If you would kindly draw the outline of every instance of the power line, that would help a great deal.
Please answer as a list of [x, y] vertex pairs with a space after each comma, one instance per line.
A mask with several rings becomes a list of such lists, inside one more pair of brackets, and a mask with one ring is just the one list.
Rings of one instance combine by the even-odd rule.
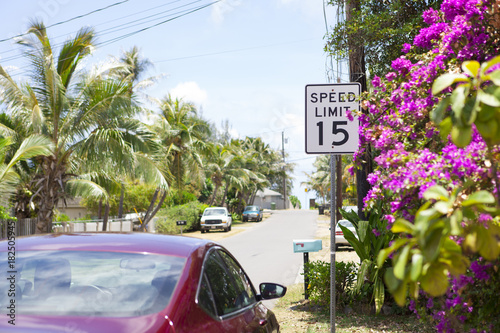
[[195, 55], [173, 58], [162, 60], [157, 60], [153, 62], [155, 63], [168, 62], [173, 61], [189, 59], [202, 57], [216, 55], [245, 51], [264, 48], [272, 47], [291, 44], [296, 43], [313, 40], [311, 39], [307, 39], [303, 40], [294, 41], [279, 43], [264, 45], [250, 47], [244, 48], [213, 52]]
[[[96, 43], [95, 47], [100, 47], [108, 45], [124, 39], [139, 33], [170, 22], [176, 19], [180, 18], [198, 11], [213, 5], [223, 0], [217, 0], [212, 2], [205, 5], [192, 8], [177, 12], [168, 16], [177, 15], [168, 19], [141, 29], [136, 30], [122, 35], [117, 37], [115, 37], [101, 43]], [[24, 73], [19, 73], [10, 76], [22, 75]], [[30, 67], [28, 65], [27, 66], [21, 67], [21, 69]], [[58, 60], [63, 60], [62, 58]], [[199, 1], [194, 1], [197, 2]], [[123, 30], [125, 29], [120, 29]]]
[[[80, 15], [60, 22], [55, 23], [46, 27], [47, 29], [56, 26], [64, 24], [72, 21], [78, 19], [91, 15], [98, 12], [106, 10], [112, 7], [120, 5], [129, 1], [130, 0], [124, 0], [122, 1], [113, 3], [113, 4], [94, 10], [85, 14]], [[24, 33], [15, 36], [3, 39], [0, 39], [0, 43], [15, 39], [24, 36], [28, 34], [29, 33]]]
[[[103, 45], [104, 46], [136, 34], [140, 32], [168, 22], [172, 20], [186, 15], [212, 5], [222, 0], [218, 0], [200, 7], [194, 7], [154, 19], [149, 18], [170, 12], [185, 7], [204, 0], [195, 0], [183, 5], [173, 8], [151, 15], [127, 22], [105, 29], [97, 35], [101, 36], [112, 33], [117, 33], [142, 24], [147, 24], [162, 19], [176, 15], [178, 15], [170, 19], [164, 20], [154, 25], [116, 37], [112, 38], [105, 42], [101, 43], [95, 46]], [[104, 23], [96, 24], [94, 27], [109, 23], [152, 10], [182, 1], [183, 0], [174, 0], [162, 5], [154, 7], [132, 14], [121, 17]], [[3, 63], [21, 58], [23, 55], [15, 55], [2, 59]], [[49, 27], [68, 22], [75, 19], [75, 16], [74, 18], [48, 26]], [[112, 5], [99, 9], [86, 14], [85, 15], [106, 9]], [[53, 47], [63, 46], [64, 42], [53, 44]], [[52, 40], [67, 36], [66, 34], [52, 38]], [[16, 50], [9, 50], [0, 53], [3, 54], [15, 51]], [[11, 39], [29, 34], [26, 33], [10, 38]], [[113, 5], [124, 3], [126, 1], [119, 2]], [[141, 23], [136, 23], [136, 22], [145, 21]], [[83, 15], [77, 16], [82, 18]], [[135, 22], [136, 24], [130, 25]]]

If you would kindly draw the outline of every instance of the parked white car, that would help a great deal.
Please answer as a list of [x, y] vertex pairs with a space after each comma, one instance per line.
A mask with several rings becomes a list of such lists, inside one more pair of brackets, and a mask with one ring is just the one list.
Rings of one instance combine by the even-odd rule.
[[201, 233], [207, 232], [210, 230], [222, 229], [226, 232], [231, 231], [232, 220], [232, 216], [225, 207], [210, 207], [205, 209], [203, 214], [201, 218]]
[[[356, 229], [352, 223], [345, 219], [341, 219], [343, 220], [339, 220], [335, 229], [335, 244], [336, 250], [338, 250], [340, 245], [341, 246], [350, 246], [349, 242], [345, 239], [342, 229], [338, 226], [339, 224], [347, 228], [357, 237]], [[346, 206], [342, 208], [347, 211], [352, 211], [357, 213], [357, 206]]]

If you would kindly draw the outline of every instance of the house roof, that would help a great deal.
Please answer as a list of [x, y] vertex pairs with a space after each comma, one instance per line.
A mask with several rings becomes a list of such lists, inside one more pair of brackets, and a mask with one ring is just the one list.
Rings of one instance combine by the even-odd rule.
[[282, 194], [280, 193], [266, 188], [262, 191], [257, 191], [256, 196], [260, 197], [277, 196], [282, 196]]

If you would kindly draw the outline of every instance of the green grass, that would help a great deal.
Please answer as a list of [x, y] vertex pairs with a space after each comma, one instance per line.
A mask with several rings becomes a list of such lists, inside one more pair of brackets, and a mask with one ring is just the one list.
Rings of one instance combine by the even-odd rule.
[[[315, 306], [304, 300], [303, 291], [303, 284], [289, 286], [287, 293], [284, 298], [280, 299], [273, 310], [275, 313], [280, 324], [282, 333], [314, 332], [327, 333], [331, 332], [330, 327], [330, 320], [329, 309], [320, 308]], [[336, 325], [335, 332], [342, 333], [352, 332], [361, 333], [369, 333], [379, 332], [390, 333], [404, 333], [408, 332], [421, 333], [434, 332], [435, 330], [430, 326], [419, 322], [417, 318], [413, 315], [383, 315], [363, 314], [362, 311], [354, 311], [347, 315], [341, 311], [337, 311], [335, 321]]]

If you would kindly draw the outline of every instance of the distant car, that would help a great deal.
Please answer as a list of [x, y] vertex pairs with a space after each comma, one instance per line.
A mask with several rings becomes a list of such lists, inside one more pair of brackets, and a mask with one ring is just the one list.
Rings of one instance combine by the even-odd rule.
[[222, 229], [226, 232], [231, 231], [232, 221], [232, 216], [225, 207], [210, 207], [205, 209], [200, 221], [201, 229], [201, 233], [207, 232], [210, 230]]
[[178, 236], [138, 233], [92, 233], [86, 234], [55, 234], [20, 237], [12, 241], [0, 241], [0, 308], [0, 333], [60, 333], [64, 332], [123, 333], [254, 332], [279, 332], [279, 325], [273, 312], [263, 305], [262, 300], [283, 297], [287, 287], [272, 283], [262, 283], [257, 291], [237, 260], [223, 247], [207, 240]]
[[253, 206], [246, 206], [242, 214], [242, 218], [243, 222], [254, 220], [252, 221], [262, 221], [263, 217], [263, 209], [259, 206], [251, 205]]
[[[338, 250], [340, 246], [350, 246], [350, 243], [345, 239], [344, 234], [340, 227], [337, 225], [335, 229], [336, 237], [335, 235], [335, 240], [336, 250]], [[347, 220], [343, 219], [338, 221], [338, 225], [339, 224], [347, 228], [357, 237], [357, 233], [355, 228], [353, 224]], [[342, 208], [346, 211], [352, 211], [357, 213], [357, 206], [346, 206]]]

